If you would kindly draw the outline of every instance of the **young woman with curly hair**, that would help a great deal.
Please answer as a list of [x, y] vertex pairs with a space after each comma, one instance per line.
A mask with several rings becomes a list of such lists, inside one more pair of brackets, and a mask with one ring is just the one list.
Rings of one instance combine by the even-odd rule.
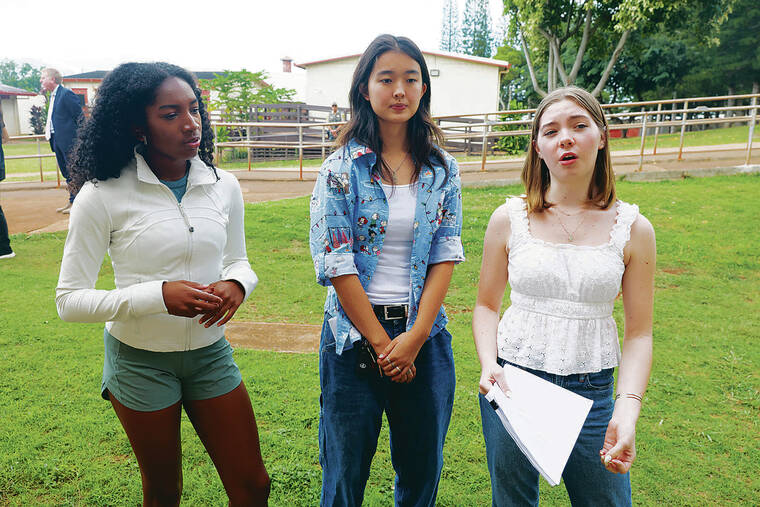
[[[223, 328], [258, 282], [246, 256], [243, 221], [243, 199], [237, 179], [212, 165], [213, 139], [201, 94], [191, 73], [167, 63], [126, 63], [111, 71], [102, 82], [92, 114], [80, 131], [72, 160], [73, 186], [79, 191], [72, 210], [56, 294], [58, 313], [65, 321], [104, 322], [105, 357], [101, 392], [104, 399], [109, 399], [130, 441], [140, 467], [144, 505], [178, 505], [182, 488], [180, 419], [183, 406], [216, 467], [232, 505], [266, 505], [270, 483], [260, 452], [257, 425], [248, 395]], [[116, 289], [95, 290], [95, 283], [106, 252], [112, 260]]]
[[451, 335], [446, 328], [448, 320], [442, 305], [456, 263], [464, 260], [461, 238], [462, 212], [460, 181], [456, 161], [433, 143], [440, 140], [440, 131], [430, 118], [430, 79], [424, 56], [409, 38], [380, 35], [369, 45], [357, 64], [350, 90], [351, 119], [338, 136], [338, 149], [324, 162], [312, 196], [310, 245], [318, 282], [328, 287], [320, 349], [321, 412], [320, 417], [320, 461], [323, 470], [322, 505], [360, 505], [385, 412], [389, 423], [397, 505], [434, 505], [443, 463], [442, 450], [452, 411], [455, 382]]

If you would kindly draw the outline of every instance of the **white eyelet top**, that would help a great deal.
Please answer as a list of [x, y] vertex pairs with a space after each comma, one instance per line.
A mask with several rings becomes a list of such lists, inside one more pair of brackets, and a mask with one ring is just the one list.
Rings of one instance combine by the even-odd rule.
[[519, 197], [509, 197], [506, 202], [511, 225], [511, 235], [509, 239], [509, 282], [511, 289], [511, 304], [504, 313], [498, 326], [497, 341], [499, 357], [522, 366], [555, 374], [564, 375], [595, 372], [619, 365], [620, 350], [617, 327], [612, 315], [615, 299], [619, 292], [624, 271], [623, 250], [630, 237], [631, 226], [638, 215], [638, 206], [617, 200], [617, 215], [607, 244], [588, 246], [547, 242], [531, 236], [525, 200]]

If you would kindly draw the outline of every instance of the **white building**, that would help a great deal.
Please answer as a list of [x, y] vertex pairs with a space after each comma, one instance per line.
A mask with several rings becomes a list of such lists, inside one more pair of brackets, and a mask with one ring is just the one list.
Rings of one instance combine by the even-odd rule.
[[285, 56], [281, 58], [282, 67], [281, 70], [268, 72], [267, 82], [276, 88], [285, 88], [296, 91], [292, 98], [292, 102], [306, 102], [305, 97], [306, 71], [299, 68], [293, 69], [292, 58]]
[[[15, 136], [28, 133], [32, 130], [29, 126], [29, 116], [30, 108], [25, 107], [27, 103], [32, 103], [31, 99], [35, 99], [38, 94], [23, 89], [6, 85], [0, 83], [0, 108], [6, 128], [10, 136]], [[42, 98], [42, 103], [44, 106], [44, 98]]]
[[[431, 111], [433, 116], [474, 114], [496, 111], [500, 109], [499, 95], [501, 74], [509, 68], [510, 64], [506, 61], [472, 56], [442, 51], [422, 51], [431, 75]], [[296, 64], [306, 70], [306, 83], [305, 100], [306, 104], [329, 106], [334, 100], [341, 107], [349, 107], [348, 94], [354, 70], [360, 58], [359, 54], [350, 55]]]

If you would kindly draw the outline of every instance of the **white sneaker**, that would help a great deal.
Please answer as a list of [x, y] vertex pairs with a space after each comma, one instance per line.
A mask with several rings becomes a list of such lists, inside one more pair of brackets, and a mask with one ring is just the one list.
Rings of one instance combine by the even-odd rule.
[[70, 209], [72, 205], [69, 201], [65, 206], [56, 209], [57, 212], [67, 213]]
[[12, 258], [16, 256], [16, 254], [15, 252], [11, 252], [11, 253], [3, 255], [0, 255], [0, 259], [7, 259]]

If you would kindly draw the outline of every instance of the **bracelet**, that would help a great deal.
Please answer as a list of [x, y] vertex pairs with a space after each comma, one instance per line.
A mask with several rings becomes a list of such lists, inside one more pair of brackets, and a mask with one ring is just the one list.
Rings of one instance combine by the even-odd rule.
[[640, 403], [644, 403], [642, 401], [642, 396], [634, 393], [617, 393], [615, 397], [615, 401], [622, 397], [638, 400]]

